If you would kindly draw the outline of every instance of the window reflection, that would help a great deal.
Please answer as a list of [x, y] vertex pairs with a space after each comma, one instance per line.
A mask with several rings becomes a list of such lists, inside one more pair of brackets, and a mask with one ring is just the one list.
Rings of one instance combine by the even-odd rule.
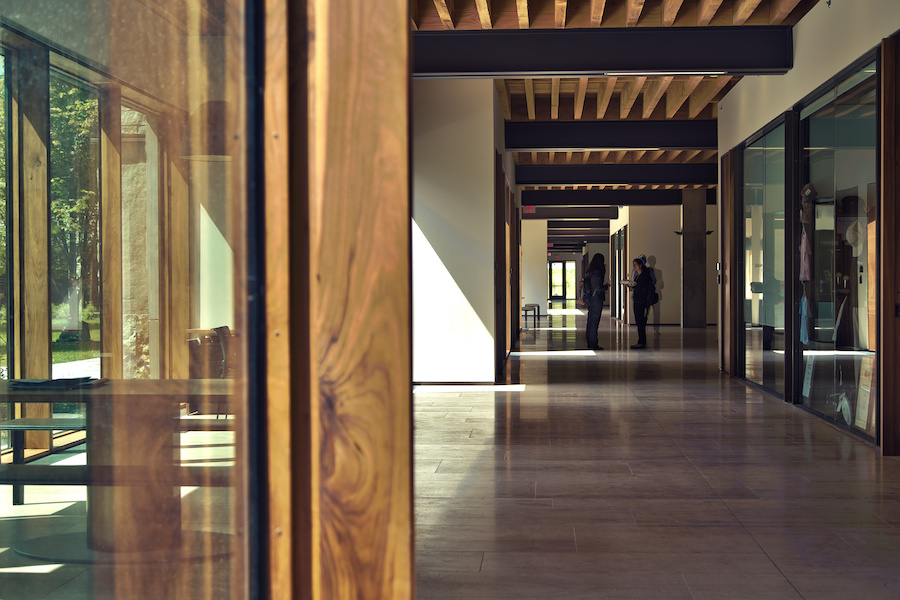
[[780, 126], [747, 147], [744, 156], [744, 327], [745, 377], [777, 393], [783, 393], [785, 363], [784, 296], [785, 274], [784, 147], [785, 125]]
[[878, 204], [876, 178], [877, 105], [875, 67], [873, 63], [847, 78], [802, 112], [803, 168], [801, 251], [801, 341], [803, 345], [802, 396], [805, 405], [842, 426], [875, 437], [876, 405], [874, 393], [876, 334], [876, 236]]

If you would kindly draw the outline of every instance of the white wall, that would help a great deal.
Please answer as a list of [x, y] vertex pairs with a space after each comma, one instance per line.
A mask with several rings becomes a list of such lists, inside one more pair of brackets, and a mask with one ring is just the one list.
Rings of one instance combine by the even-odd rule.
[[891, 35], [900, 29], [900, 0], [834, 0], [830, 7], [822, 0], [794, 27], [794, 67], [787, 75], [744, 77], [718, 104], [718, 132], [720, 153], [726, 152], [763, 127], [805, 96], [880, 43], [881, 39]]
[[[612, 234], [627, 224], [627, 253], [630, 260], [643, 254], [647, 255], [650, 266], [655, 269], [657, 276], [657, 290], [660, 296], [660, 301], [650, 313], [650, 322], [656, 324], [681, 324], [682, 288], [682, 258], [680, 237], [674, 232], [680, 229], [681, 217], [681, 205], [644, 207], [632, 206], [620, 211], [619, 218], [611, 221], [610, 228]], [[630, 306], [631, 300], [630, 296], [628, 300]]]
[[492, 80], [414, 80], [413, 85], [413, 277], [413, 380], [419, 382], [489, 382], [494, 380], [494, 176], [495, 154], [494, 88]]
[[541, 314], [545, 314], [548, 305], [547, 256], [547, 220], [530, 219], [522, 221], [522, 284], [523, 304], [538, 304], [541, 308]]

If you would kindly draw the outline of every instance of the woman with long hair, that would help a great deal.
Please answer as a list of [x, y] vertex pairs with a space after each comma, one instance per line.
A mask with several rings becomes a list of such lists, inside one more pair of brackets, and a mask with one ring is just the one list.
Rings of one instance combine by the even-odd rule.
[[585, 286], [589, 286], [586, 303], [588, 310], [588, 317], [586, 333], [586, 339], [589, 348], [595, 350], [603, 350], [599, 345], [598, 330], [606, 293], [606, 271], [604, 255], [596, 253], [592, 259], [584, 279]]

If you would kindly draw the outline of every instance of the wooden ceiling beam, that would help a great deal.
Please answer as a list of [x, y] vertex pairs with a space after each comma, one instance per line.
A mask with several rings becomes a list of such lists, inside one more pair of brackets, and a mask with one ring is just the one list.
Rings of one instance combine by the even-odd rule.
[[649, 119], [656, 107], [671, 84], [674, 78], [673, 76], [666, 76], [658, 79], [654, 79], [650, 84], [644, 94], [643, 99], [644, 106], [642, 116], [645, 119]]
[[715, 15], [724, 0], [701, 0], [698, 11], [698, 26], [707, 26]]
[[555, 0], [555, 27], [558, 29], [564, 29], [566, 26], [566, 18], [567, 0]]
[[645, 0], [627, 0], [626, 11], [626, 27], [633, 27], [637, 25], [642, 11], [644, 7]]
[[606, 0], [591, 0], [590, 8], [591, 24], [592, 27], [599, 27], [602, 23]]
[[411, 25], [414, 31], [418, 31], [418, 23], [419, 17], [418, 4], [418, 0], [408, 0]]
[[681, 155], [683, 151], [679, 150], [674, 150], [676, 151], [671, 151], [668, 155], [666, 159], [666, 162], [673, 162]]
[[585, 151], [582, 156], [582, 164], [587, 164], [589, 160], [591, 155], [591, 151]]
[[455, 25], [453, 20], [454, 10], [454, 0], [433, 0], [437, 11], [445, 30], [455, 30]]
[[606, 163], [606, 161], [610, 153], [610, 151], [601, 151], [600, 153], [599, 160], [600, 164], [602, 164]]
[[691, 76], [685, 81], [680, 81], [673, 84], [670, 88], [666, 96], [666, 118], [672, 119], [681, 107], [703, 80], [703, 76]]
[[617, 82], [617, 77], [611, 77], [606, 80], [605, 84], [601, 82], [601, 88], [598, 92], [597, 101], [597, 119], [599, 120], [604, 118]]
[[525, 80], [526, 101], [528, 118], [531, 120], [535, 120], [535, 98], [533, 84], [533, 79], [527, 78]]
[[662, 21], [664, 26], [668, 27], [673, 25], [679, 11], [684, 1], [685, 0], [663, 0], [663, 16]]
[[476, 8], [481, 26], [483, 30], [492, 29], [492, 21], [490, 9], [490, 0], [475, 0]]
[[584, 105], [589, 78], [579, 78], [578, 85], [575, 96], [575, 102], [574, 119], [579, 120], [582, 118]]
[[701, 150], [694, 150], [690, 151], [687, 151], [684, 157], [683, 158], [683, 162], [689, 162], [691, 161], [699, 155], [703, 151]]
[[552, 151], [548, 153], [548, 163], [552, 165], [553, 163], [554, 165], [555, 161], [556, 152]]
[[642, 90], [648, 77], [635, 77], [626, 83], [620, 97], [620, 119], [626, 119]]
[[762, 0], [738, 0], [735, 4], [733, 12], [733, 25], [738, 26], [743, 25], [749, 18], [759, 5]]
[[551, 79], [551, 119], [555, 120], [559, 118], [559, 101], [560, 79], [561, 78], [555, 77]]
[[522, 29], [530, 29], [530, 23], [528, 9], [528, 0], [516, 0], [516, 6], [519, 28]]
[[728, 83], [733, 78], [730, 76], [720, 76], [707, 79], [694, 91], [689, 100], [689, 118], [696, 118], [700, 113]]
[[654, 163], [656, 163], [666, 152], [662, 150], [657, 150], [659, 151], [651, 151], [650, 154], [649, 162]]
[[572, 151], [568, 151], [567, 153], [566, 151], [566, 164], [571, 164], [572, 160], [573, 153]]
[[770, 20], [770, 24], [775, 25], [781, 24], [789, 15], [799, 3], [801, 0], [778, 0], [772, 6]]
[[638, 150], [640, 151], [635, 151], [632, 162], [636, 163], [645, 155], [647, 151], [643, 150]]
[[504, 79], [495, 79], [494, 82], [497, 92], [502, 112], [505, 120], [511, 120], [511, 106], [508, 88]]

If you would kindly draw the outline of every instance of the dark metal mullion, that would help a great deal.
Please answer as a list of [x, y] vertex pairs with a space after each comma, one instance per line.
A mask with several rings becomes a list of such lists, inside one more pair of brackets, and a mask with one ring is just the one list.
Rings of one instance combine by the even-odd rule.
[[800, 376], [801, 356], [799, 307], [802, 294], [800, 287], [800, 243], [801, 239], [799, 218], [800, 206], [800, 162], [801, 158], [800, 119], [799, 108], [794, 108], [784, 114], [785, 136], [785, 242], [786, 248], [785, 255], [787, 279], [785, 286], [785, 341], [786, 345], [785, 362], [784, 401], [796, 404], [800, 402]]

